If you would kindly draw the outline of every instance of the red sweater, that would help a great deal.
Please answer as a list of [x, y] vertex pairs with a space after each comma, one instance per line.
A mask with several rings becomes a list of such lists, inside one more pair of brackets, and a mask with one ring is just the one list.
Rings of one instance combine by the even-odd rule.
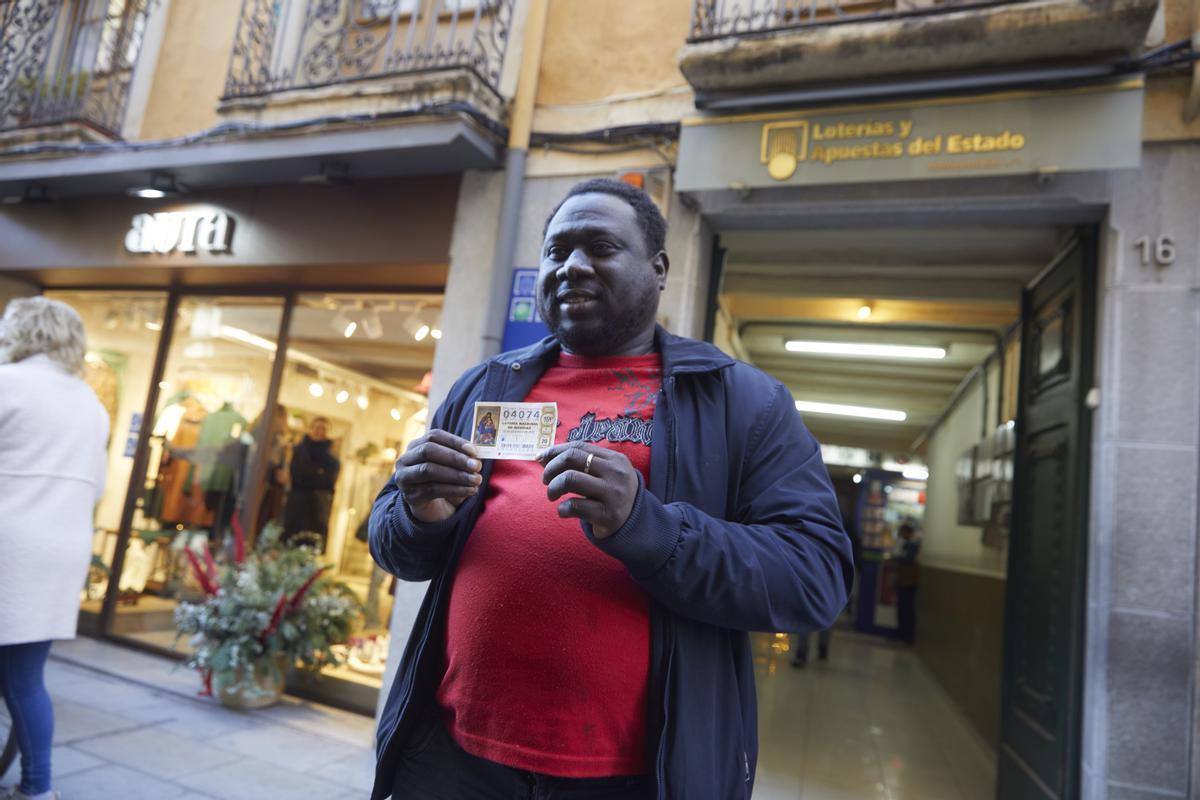
[[[582, 778], [647, 773], [645, 714], [650, 654], [648, 599], [621, 563], [599, 550], [586, 538], [577, 519], [560, 519], [541, 480], [543, 467], [535, 461], [497, 460], [485, 496], [485, 507], [461, 554], [451, 589], [446, 632], [446, 671], [437, 696], [453, 738], [467, 752], [514, 768], [557, 776]], [[648, 482], [653, 411], [662, 378], [659, 355], [587, 359], [563, 354], [530, 391], [526, 402], [558, 402], [558, 442], [581, 439], [625, 454]]]

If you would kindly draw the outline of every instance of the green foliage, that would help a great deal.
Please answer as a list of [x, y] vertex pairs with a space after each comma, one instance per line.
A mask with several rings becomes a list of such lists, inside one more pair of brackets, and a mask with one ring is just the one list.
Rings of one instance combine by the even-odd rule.
[[[285, 547], [278, 544], [279, 526], [267, 526], [256, 545], [241, 564], [227, 563], [218, 568], [219, 591], [199, 603], [180, 602], [175, 611], [177, 638], [189, 637], [193, 651], [185, 664], [230, 685], [253, 682], [254, 673], [273, 663], [277, 656], [304, 669], [315, 670], [341, 662], [330, 648], [346, 641], [363, 616], [364, 609], [348, 585], [326, 578], [317, 579], [294, 607], [290, 601], [321, 566], [316, 550], [306, 547]], [[271, 622], [281, 598], [286, 598], [284, 607], [274, 627]]]

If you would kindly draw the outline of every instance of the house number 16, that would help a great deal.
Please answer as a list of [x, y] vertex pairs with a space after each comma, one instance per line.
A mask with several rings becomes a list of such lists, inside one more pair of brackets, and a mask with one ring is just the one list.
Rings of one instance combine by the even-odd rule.
[[1162, 234], [1153, 240], [1144, 235], [1134, 241], [1134, 246], [1141, 251], [1141, 265], [1148, 268], [1152, 263], [1161, 268], [1169, 266], [1175, 261], [1176, 255], [1175, 243], [1172, 236]]

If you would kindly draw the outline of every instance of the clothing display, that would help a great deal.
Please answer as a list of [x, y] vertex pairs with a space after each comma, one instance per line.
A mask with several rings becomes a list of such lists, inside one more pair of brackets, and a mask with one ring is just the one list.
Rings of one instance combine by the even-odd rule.
[[205, 492], [229, 493], [235, 485], [235, 478], [240, 472], [245, 450], [229, 446], [239, 444], [248, 421], [232, 407], [231, 403], [225, 402], [219, 409], [208, 415], [202, 422], [197, 440], [194, 461], [201, 466], [199, 483]]
[[108, 415], [87, 383], [40, 355], [0, 366], [0, 481], [4, 482], [0, 497], [0, 645], [73, 638], [77, 628], [80, 588], [84, 586], [92, 554], [93, 512], [106, 484]]
[[180, 524], [190, 527], [206, 527], [212, 524], [215, 515], [205, 504], [201, 473], [192, 460], [201, 439], [201, 434], [207, 413], [196, 398], [188, 396], [182, 400], [178, 411], [164, 412], [155, 433], [163, 429], [162, 422], [173, 423], [173, 431], [165, 445], [160, 463], [158, 476], [144, 512], [147, 517], [160, 520], [165, 524]]

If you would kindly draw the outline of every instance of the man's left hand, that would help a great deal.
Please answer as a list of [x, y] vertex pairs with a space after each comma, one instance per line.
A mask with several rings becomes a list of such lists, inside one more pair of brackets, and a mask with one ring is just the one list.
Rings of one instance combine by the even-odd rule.
[[563, 518], [578, 518], [590, 524], [595, 538], [602, 539], [612, 535], [626, 522], [632, 510], [639, 486], [637, 471], [626, 455], [591, 444], [572, 442], [553, 446], [539, 454], [538, 461], [544, 465], [543, 483], [547, 485], [548, 500], [555, 501], [567, 494], [579, 495], [560, 502], [557, 507], [558, 515]]

